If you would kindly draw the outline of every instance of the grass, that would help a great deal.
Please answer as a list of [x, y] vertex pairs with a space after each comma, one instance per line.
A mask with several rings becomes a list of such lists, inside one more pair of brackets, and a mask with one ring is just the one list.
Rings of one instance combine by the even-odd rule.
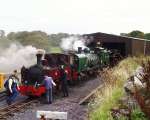
[[122, 89], [117, 89], [115, 90], [114, 90], [110, 93], [109, 93], [108, 97], [107, 95], [105, 96], [104, 97], [105, 100], [104, 101], [102, 105], [101, 103], [101, 107], [100, 107], [95, 111], [93, 112], [91, 118], [89, 119], [94, 120], [108, 120], [109, 117], [110, 119], [110, 113], [107, 111], [109, 111], [111, 107], [113, 107], [114, 104], [118, 104], [116, 102], [116, 100], [123, 96], [122, 91], [121, 93]]
[[102, 75], [101, 73], [101, 77], [104, 81], [104, 85], [105, 85], [104, 89], [103, 89], [95, 94], [95, 100], [89, 104], [89, 111], [90, 111], [89, 115], [89, 119], [92, 120], [113, 120], [110, 114], [110, 110], [111, 108], [116, 106], [117, 105], [117, 101], [123, 96], [124, 96], [124, 91], [123, 86], [126, 80], [132, 75], [135, 70], [139, 65], [141, 62], [143, 60], [148, 59], [142, 56], [140, 57], [129, 57], [122, 61], [115, 67], [111, 69], [107, 70], [104, 71]]

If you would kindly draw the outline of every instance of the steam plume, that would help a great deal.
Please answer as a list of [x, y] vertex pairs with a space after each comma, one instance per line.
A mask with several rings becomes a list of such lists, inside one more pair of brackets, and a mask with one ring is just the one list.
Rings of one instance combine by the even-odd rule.
[[35, 55], [37, 51], [37, 49], [36, 48], [31, 46], [27, 46], [23, 47], [22, 45], [14, 43], [12, 43], [8, 48], [4, 48], [2, 49], [1, 47], [0, 52], [0, 72], [10, 73], [11, 72], [15, 69], [21, 70], [19, 69], [24, 65], [26, 67], [27, 67], [36, 63], [36, 59]]
[[73, 36], [66, 38], [62, 39], [60, 46], [63, 50], [68, 51], [68, 50], [77, 51], [78, 49], [78, 47], [82, 47], [82, 49], [87, 48], [85, 44], [85, 39], [81, 37], [77, 36]]

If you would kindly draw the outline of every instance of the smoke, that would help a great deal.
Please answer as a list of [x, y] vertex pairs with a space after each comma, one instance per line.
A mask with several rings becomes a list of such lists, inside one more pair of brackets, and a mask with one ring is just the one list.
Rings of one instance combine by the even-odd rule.
[[78, 49], [78, 47], [82, 47], [82, 49], [87, 48], [85, 44], [86, 43], [86, 39], [82, 38], [84, 37], [76, 36], [70, 36], [72, 37], [65, 38], [61, 40], [61, 42], [60, 46], [63, 50], [68, 51], [69, 50], [73, 51], [77, 51]]
[[37, 52], [37, 49], [35, 47], [29, 46], [22, 46], [21, 44], [15, 43], [11, 43], [8, 48], [1, 47], [0, 50], [0, 72], [10, 73], [11, 72], [16, 69], [19, 70], [20, 70], [20, 68], [24, 65], [26, 67], [27, 67], [36, 63], [36, 58], [35, 56]]

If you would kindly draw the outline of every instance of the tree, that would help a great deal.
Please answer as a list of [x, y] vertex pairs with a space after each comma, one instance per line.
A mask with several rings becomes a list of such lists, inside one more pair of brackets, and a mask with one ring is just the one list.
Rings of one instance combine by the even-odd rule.
[[138, 30], [135, 30], [129, 33], [128, 34], [129, 37], [142, 38], [144, 38], [144, 33]]
[[37, 48], [44, 49], [47, 51], [51, 50], [50, 49], [50, 45], [51, 47], [49, 40], [48, 41], [48, 36], [45, 32], [39, 31], [34, 31], [30, 32], [24, 31], [23, 32], [19, 32], [15, 33], [12, 32], [7, 35], [7, 38], [11, 40], [11, 41], [15, 41], [19, 42], [23, 45], [31, 45]]
[[61, 39], [69, 37], [70, 35], [66, 33], [59, 33], [57, 34], [52, 34], [48, 35], [48, 38], [51, 44], [51, 45], [56, 46], [58, 47], [61, 41]]
[[150, 33], [146, 33], [144, 36], [145, 39], [149, 39], [150, 41]]

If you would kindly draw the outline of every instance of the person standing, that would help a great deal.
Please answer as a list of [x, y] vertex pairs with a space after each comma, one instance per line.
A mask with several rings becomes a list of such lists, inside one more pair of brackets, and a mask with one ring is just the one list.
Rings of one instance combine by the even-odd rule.
[[67, 75], [64, 69], [64, 66], [62, 65], [60, 70], [60, 74], [61, 78], [60, 76], [61, 87], [63, 94], [64, 97], [68, 97], [69, 96], [68, 91], [68, 86], [67, 79]]
[[45, 76], [44, 81], [44, 85], [46, 89], [46, 99], [48, 104], [51, 104], [52, 102], [53, 97], [52, 94], [52, 90], [53, 86], [56, 86], [55, 82], [53, 81], [52, 77]]
[[12, 103], [12, 101], [13, 103], [19, 93], [18, 91], [19, 89], [18, 79], [16, 79], [16, 77], [11, 75], [11, 77], [10, 75], [7, 81], [6, 79], [5, 86], [7, 93], [8, 97], [6, 101], [8, 105], [11, 105]]

